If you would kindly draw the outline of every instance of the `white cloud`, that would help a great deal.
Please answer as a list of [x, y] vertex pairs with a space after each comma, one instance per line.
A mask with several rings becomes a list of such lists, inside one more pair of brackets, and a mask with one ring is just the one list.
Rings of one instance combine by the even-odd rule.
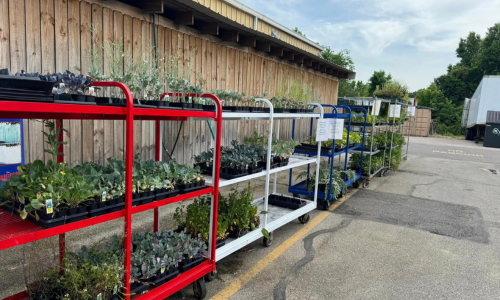
[[[357, 79], [366, 80], [374, 70], [384, 69], [401, 79], [406, 80], [412, 90], [424, 87], [436, 76], [445, 73], [447, 64], [456, 62], [455, 52], [460, 38], [464, 37], [472, 30], [484, 36], [487, 28], [500, 21], [500, 0], [331, 0], [327, 1], [297, 0], [288, 1], [284, 0], [239, 0], [290, 28], [297, 27], [311, 39], [338, 51], [342, 49], [349, 49], [356, 65]], [[412, 75], [405, 74], [405, 70], [412, 70]], [[320, 17], [311, 12], [317, 11]]]

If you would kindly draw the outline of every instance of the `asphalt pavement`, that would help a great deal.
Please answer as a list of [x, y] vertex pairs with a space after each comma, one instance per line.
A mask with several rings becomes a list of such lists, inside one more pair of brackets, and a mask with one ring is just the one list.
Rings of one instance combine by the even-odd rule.
[[[410, 138], [409, 160], [402, 163], [399, 171], [382, 178], [376, 176], [367, 189], [361, 189], [300, 240], [256, 275], [246, 284], [232, 292], [231, 300], [256, 299], [340, 299], [344, 300], [387, 299], [475, 299], [500, 299], [500, 208], [498, 204], [500, 189], [500, 176], [491, 170], [500, 170], [500, 149], [485, 148], [470, 141], [438, 138]], [[209, 296], [216, 296], [212, 299], [223, 299], [218, 292], [222, 291], [265, 257], [271, 250], [256, 242], [247, 249], [219, 262], [219, 278], [208, 285]], [[275, 232], [276, 246], [302, 227], [295, 221]], [[183, 297], [188, 297], [190, 293], [184, 293]]]

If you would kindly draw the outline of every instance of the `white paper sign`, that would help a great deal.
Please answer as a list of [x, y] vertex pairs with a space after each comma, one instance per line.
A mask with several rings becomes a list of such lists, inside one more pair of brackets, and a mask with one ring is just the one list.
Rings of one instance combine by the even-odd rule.
[[416, 108], [415, 106], [409, 106], [408, 109], [408, 116], [415, 116]]
[[325, 119], [320, 119], [322, 120], [318, 120], [317, 127], [316, 136], [316, 140], [317, 142], [326, 141], [329, 139], [329, 120]]
[[391, 119], [393, 117], [399, 118], [400, 117], [401, 109], [401, 105], [391, 105], [390, 108], [390, 115]]
[[344, 119], [334, 119], [331, 121], [334, 121], [334, 126], [333, 135], [331, 138], [335, 140], [341, 140], [343, 137]]
[[371, 113], [373, 115], [374, 115], [378, 116], [380, 112], [381, 104], [382, 104], [381, 100], [375, 100], [373, 106]]

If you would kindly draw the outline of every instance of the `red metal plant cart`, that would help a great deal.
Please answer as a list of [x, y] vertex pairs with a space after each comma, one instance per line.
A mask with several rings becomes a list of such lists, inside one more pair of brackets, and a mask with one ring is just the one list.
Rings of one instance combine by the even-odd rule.
[[[219, 166], [220, 162], [221, 131], [222, 121], [222, 106], [220, 100], [215, 96], [208, 93], [200, 96], [215, 101], [216, 111], [204, 111], [142, 108], [134, 107], [132, 95], [128, 87], [122, 83], [114, 82], [94, 82], [93, 86], [110, 87], [118, 87], [123, 91], [126, 97], [126, 107], [118, 107], [87, 105], [46, 103], [15, 101], [0, 101], [0, 118], [39, 119], [55, 119], [57, 126], [62, 126], [62, 119], [77, 119], [126, 120], [126, 153], [125, 157], [126, 165], [125, 207], [123, 210], [48, 229], [44, 229], [35, 224], [8, 213], [0, 209], [0, 250], [6, 249], [53, 236], [59, 235], [59, 247], [61, 264], [65, 253], [65, 233], [97, 224], [124, 217], [125, 258], [124, 263], [124, 294], [130, 294], [130, 278], [132, 215], [144, 211], [154, 209], [154, 232], [159, 231], [159, 207], [199, 196], [205, 194], [212, 194], [211, 233], [209, 241], [208, 257], [204, 262], [162, 285], [153, 289], [142, 295], [132, 297], [143, 300], [163, 299], [169, 296], [206, 275], [215, 270], [215, 261], [217, 222], [219, 168], [215, 167], [213, 171], [215, 180], [213, 187], [207, 187], [199, 190], [132, 208], [133, 132], [134, 120], [155, 120], [155, 159], [159, 162], [161, 153], [160, 128], [160, 121], [183, 121], [190, 117], [205, 118], [213, 119], [216, 123], [215, 166]], [[23, 292], [5, 299], [14, 300], [28, 298], [27, 294]], [[58, 162], [63, 162], [63, 155], [58, 155]], [[63, 144], [58, 151], [63, 153]], [[131, 296], [125, 296], [124, 300], [129, 300]], [[61, 130], [59, 141], [63, 138]]]

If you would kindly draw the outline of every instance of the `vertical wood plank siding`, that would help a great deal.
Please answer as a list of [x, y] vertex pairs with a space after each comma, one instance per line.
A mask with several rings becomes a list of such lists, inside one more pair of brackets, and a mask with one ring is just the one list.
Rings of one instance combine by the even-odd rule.
[[[147, 49], [154, 45], [154, 29], [150, 15], [140, 13], [137, 9], [114, 2], [103, 4], [93, 0], [0, 0], [0, 68], [10, 68], [13, 73], [22, 71], [47, 73], [67, 71], [88, 74], [90, 68], [92, 47], [100, 50], [105, 41], [123, 42], [124, 51], [130, 53], [134, 60], [147, 59]], [[193, 84], [197, 74], [203, 74], [206, 90], [224, 89], [237, 90], [248, 95], [261, 95], [266, 91], [270, 92], [269, 98], [284, 87], [290, 88], [292, 81], [299, 79], [304, 84], [311, 84], [318, 102], [336, 104], [338, 84], [335, 78], [304, 70], [300, 66], [277, 60], [247, 48], [235, 48], [214, 42], [216, 38], [200, 35], [192, 31], [177, 28], [168, 20], [157, 17], [156, 35], [159, 58], [166, 58], [158, 63], [160, 67], [169, 70], [171, 57], [177, 54], [179, 67], [189, 66], [191, 70], [190, 78]], [[83, 120], [70, 120], [63, 124], [69, 131], [65, 136], [65, 159], [71, 166], [89, 161], [104, 163], [108, 157], [124, 158], [124, 121]], [[188, 121], [183, 123], [175, 151], [171, 153], [181, 126], [180, 122], [163, 122], [164, 159], [168, 152], [181, 163], [190, 162], [193, 156], [212, 147], [213, 143], [210, 125], [205, 121]], [[38, 120], [25, 120], [25, 157], [28, 162], [40, 159], [47, 161], [51, 156], [44, 154], [43, 124]], [[146, 159], [154, 158], [154, 123], [150, 121], [136, 121], [134, 129], [134, 151]], [[257, 131], [264, 134], [269, 129], [266, 122], [246, 121], [224, 121], [223, 142], [226, 146], [234, 139], [240, 139]], [[253, 27], [253, 18], [219, 0], [197, 0], [202, 4], [248, 27]], [[98, 51], [103, 59], [102, 69], [105, 74], [109, 73], [113, 53], [108, 50]], [[297, 121], [298, 138], [304, 139], [308, 134], [309, 120]], [[291, 121], [282, 121], [280, 127], [281, 138], [291, 138]], [[267, 33], [276, 29], [262, 22], [259, 28]], [[306, 50], [300, 45], [289, 39], [291, 43]]]

